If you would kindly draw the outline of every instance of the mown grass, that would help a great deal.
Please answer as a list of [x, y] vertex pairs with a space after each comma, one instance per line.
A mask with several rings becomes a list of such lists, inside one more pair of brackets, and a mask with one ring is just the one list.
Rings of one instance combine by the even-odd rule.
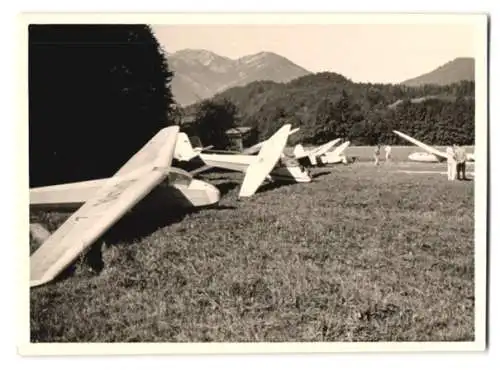
[[[397, 173], [398, 164], [378, 166], [358, 164], [317, 169], [314, 183], [283, 186], [266, 185], [254, 197], [243, 201], [235, 200], [242, 174], [210, 174], [205, 177], [225, 191], [219, 207], [188, 214], [172, 214], [172, 210], [165, 210], [165, 214], [133, 214], [118, 224], [108, 235], [101, 252], [94, 253], [101, 266], [92, 272], [88, 271], [89, 263], [83, 259], [77, 262], [75, 271], [54, 283], [31, 289], [31, 340], [35, 342], [79, 342], [328, 341], [467, 341], [474, 340], [474, 182], [447, 182], [445, 175]], [[42, 217], [54, 227], [68, 215], [49, 214]]]
[[[350, 157], [356, 157], [358, 161], [366, 162], [367, 161], [373, 161], [375, 146], [349, 146], [344, 153]], [[411, 146], [391, 146], [392, 150], [391, 155], [392, 160], [398, 162], [407, 162], [409, 154], [416, 152], [424, 152], [420, 147], [409, 145]], [[474, 153], [474, 146], [465, 146], [464, 148], [467, 153]], [[447, 146], [432, 146], [437, 149], [445, 152]], [[294, 147], [286, 147], [287, 154], [292, 155]], [[380, 158], [385, 157], [385, 152], [384, 147], [382, 144]]]
[[[359, 161], [372, 161], [374, 152], [375, 146], [349, 146], [345, 152], [348, 156], [357, 157]], [[416, 146], [392, 146], [391, 155], [393, 161], [403, 162], [408, 161], [408, 157], [411, 153], [418, 152], [423, 152], [425, 151]], [[474, 146], [465, 146], [464, 148], [467, 153], [474, 153]], [[444, 152], [446, 151], [446, 146], [432, 146], [437, 149]], [[385, 156], [385, 151], [382, 145], [381, 152], [381, 158]]]

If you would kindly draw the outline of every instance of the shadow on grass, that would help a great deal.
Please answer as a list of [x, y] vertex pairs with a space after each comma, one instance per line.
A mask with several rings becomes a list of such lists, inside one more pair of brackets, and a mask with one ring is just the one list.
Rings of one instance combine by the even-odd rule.
[[203, 210], [208, 209], [222, 210], [229, 209], [235, 209], [235, 207], [218, 204], [204, 207], [168, 209], [151, 212], [142, 209], [131, 212], [124, 217], [112, 228], [104, 235], [102, 239], [106, 244], [127, 243], [147, 236], [169, 225], [180, 222], [188, 215], [196, 214]]
[[266, 183], [259, 187], [259, 188], [256, 193], [261, 193], [269, 191], [294, 184], [296, 183], [294, 182], [281, 182], [278, 181], [274, 182], [270, 182]]
[[193, 211], [177, 210], [168, 209], [163, 212], [147, 212], [141, 209], [129, 212], [112, 227], [88, 249], [86, 253], [81, 255], [78, 259], [62, 272], [53, 282], [58, 282], [77, 275], [81, 278], [99, 274], [105, 267], [102, 254], [104, 245], [108, 245], [136, 240], [146, 236], [161, 228], [180, 221], [189, 213], [198, 212], [197, 208]]
[[226, 195], [228, 193], [239, 185], [239, 183], [231, 181], [227, 181], [229, 182], [225, 182], [218, 184], [215, 185], [219, 190], [222, 196]]
[[112, 227], [83, 254], [73, 263], [54, 279], [54, 283], [74, 276], [76, 272], [79, 278], [98, 275], [105, 267], [102, 254], [104, 245], [110, 245], [120, 243], [128, 243], [147, 236], [162, 228], [181, 221], [189, 214], [195, 214], [206, 208], [223, 210], [228, 209], [236, 209], [232, 206], [218, 205], [214, 206], [180, 209], [167, 209], [163, 212], [157, 210], [149, 212], [144, 209], [135, 209], [127, 214]]
[[323, 171], [321, 172], [317, 172], [319, 173], [312, 174], [312, 178], [314, 179], [327, 175], [331, 173], [331, 171]]

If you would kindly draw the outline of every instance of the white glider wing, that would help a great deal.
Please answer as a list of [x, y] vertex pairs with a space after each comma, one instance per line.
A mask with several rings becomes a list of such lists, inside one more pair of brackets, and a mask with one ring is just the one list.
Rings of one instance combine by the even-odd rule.
[[[315, 166], [318, 162], [318, 158], [322, 157], [324, 155], [329, 154], [329, 151], [342, 139], [338, 138], [312, 149], [305, 151], [301, 144], [296, 145], [294, 151], [294, 156], [299, 162], [304, 164], [308, 166], [311, 165]], [[307, 164], [304, 162], [307, 157]]]
[[438, 150], [411, 137], [405, 134], [395, 130], [393, 130], [394, 133], [414, 144], [418, 146], [424, 150], [439, 157], [446, 158], [447, 158], [447, 154]]
[[[331, 150], [331, 154], [333, 157], [341, 155], [346, 149], [350, 144], [350, 141], [347, 141], [345, 142], [336, 148], [332, 151]], [[329, 152], [328, 154], [330, 154]]]
[[[35, 209], [52, 209], [59, 208], [63, 209], [67, 206], [73, 206], [78, 203], [84, 203], [100, 189], [106, 184], [107, 179], [98, 179], [85, 181], [39, 187], [30, 189], [30, 208]], [[140, 149], [130, 160], [115, 173], [114, 177], [121, 177], [141, 168], [142, 167], [153, 163], [159, 155], [160, 151], [165, 144], [165, 139], [167, 135], [175, 136], [173, 132], [174, 128], [169, 127], [161, 130]], [[178, 149], [180, 133], [178, 134], [175, 149], [176, 153]]]
[[310, 156], [320, 156], [326, 153], [338, 143], [341, 139], [339, 138], [336, 139], [331, 141], [316, 148], [312, 150], [307, 154]]
[[[249, 155], [258, 153], [259, 151], [267, 140], [266, 140], [253, 145], [253, 146], [243, 150], [242, 154], [249, 154]], [[291, 129], [288, 135], [291, 135], [296, 132], [299, 131], [300, 128]]]
[[291, 127], [291, 124], [286, 124], [279, 129], [274, 135], [265, 142], [255, 161], [247, 168], [245, 177], [241, 186], [239, 194], [239, 197], [249, 197], [253, 195], [275, 166], [280, 159], [287, 142]]
[[30, 260], [30, 286], [32, 287], [44, 284], [52, 280], [100, 237], [128, 211], [140, 201], [168, 175], [174, 153], [179, 126], [171, 126], [162, 130], [132, 158], [111, 178], [77, 211], [32, 254]]
[[75, 207], [81, 206], [100, 189], [106, 184], [107, 179], [96, 179], [98, 180], [93, 180], [55, 185], [33, 188], [30, 189], [30, 210], [40, 210], [47, 211], [60, 209], [63, 210], [70, 208], [75, 209]]

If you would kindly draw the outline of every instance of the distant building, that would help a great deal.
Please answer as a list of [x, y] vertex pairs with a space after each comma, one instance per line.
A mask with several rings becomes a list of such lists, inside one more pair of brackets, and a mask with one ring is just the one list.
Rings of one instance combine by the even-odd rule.
[[239, 151], [243, 150], [245, 146], [244, 145], [246, 140], [250, 135], [253, 129], [252, 127], [235, 127], [237, 128], [232, 128], [226, 131], [226, 133], [228, 137], [231, 144], [231, 149]]

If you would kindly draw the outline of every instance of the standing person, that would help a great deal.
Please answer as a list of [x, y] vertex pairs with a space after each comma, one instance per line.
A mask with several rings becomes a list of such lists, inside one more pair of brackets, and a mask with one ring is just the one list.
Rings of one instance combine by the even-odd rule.
[[391, 157], [391, 150], [392, 150], [391, 146], [387, 145], [386, 147], [385, 145], [385, 153], [386, 151], [385, 158], [386, 162], [390, 161]]
[[374, 151], [374, 155], [375, 165], [378, 166], [379, 164], [380, 147], [380, 143], [379, 145], [378, 143]]
[[449, 146], [449, 147], [446, 148], [447, 158], [447, 163], [448, 169], [447, 173], [448, 177], [448, 180], [452, 181], [456, 179], [456, 165], [455, 152], [453, 148]]
[[457, 145], [455, 145], [456, 170], [458, 180], [466, 180], [466, 166], [467, 156], [465, 151], [464, 148]]

